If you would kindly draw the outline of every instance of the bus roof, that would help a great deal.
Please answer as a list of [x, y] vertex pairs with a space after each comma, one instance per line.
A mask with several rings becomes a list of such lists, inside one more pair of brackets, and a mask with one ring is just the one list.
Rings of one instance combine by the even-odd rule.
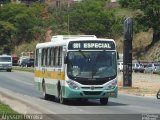
[[114, 40], [112, 39], [98, 38], [94, 35], [55, 35], [57, 36], [52, 36], [52, 38], [50, 42], [38, 43], [36, 47], [37, 48], [42, 48], [54, 46], [61, 46], [66, 45], [71, 41], [78, 41], [93, 40], [102, 40], [113, 41], [114, 43]]
[[52, 36], [52, 37], [51, 41], [62, 40], [76, 39], [81, 38], [81, 39], [85, 38], [94, 39], [98, 38], [94, 35], [55, 35], [57, 36]]

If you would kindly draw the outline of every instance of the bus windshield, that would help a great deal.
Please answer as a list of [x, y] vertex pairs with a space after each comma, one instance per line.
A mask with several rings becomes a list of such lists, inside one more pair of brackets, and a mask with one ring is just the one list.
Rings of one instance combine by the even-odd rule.
[[101, 78], [111, 77], [116, 75], [117, 73], [116, 53], [115, 51], [114, 51], [70, 51], [69, 53], [68, 51], [67, 73], [69, 78], [75, 79], [79, 78], [95, 79], [95, 80]]
[[11, 57], [0, 57], [0, 62], [11, 62]]

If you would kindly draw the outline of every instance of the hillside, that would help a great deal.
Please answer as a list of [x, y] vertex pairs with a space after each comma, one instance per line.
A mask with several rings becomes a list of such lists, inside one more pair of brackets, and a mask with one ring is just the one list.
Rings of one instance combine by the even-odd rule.
[[[134, 35], [132, 44], [133, 50], [133, 59], [138, 60], [153, 61], [160, 61], [160, 41], [155, 44], [155, 45], [150, 48], [151, 49], [146, 50], [147, 46], [150, 45], [150, 44], [152, 40], [152, 33], [153, 35], [152, 31], [147, 31], [149, 32], [141, 32], [135, 35]], [[121, 53], [123, 53], [123, 37], [120, 37], [120, 38], [116, 40], [117, 46], [118, 51]]]
[[147, 60], [156, 61], [160, 61], [160, 41], [155, 44], [155, 45], [151, 47], [149, 51], [146, 51], [144, 55], [143, 54], [143, 59]]
[[[159, 50], [160, 45], [160, 41], [154, 45], [149, 49], [147, 49], [148, 45], [150, 45], [152, 41], [153, 37], [153, 32], [154, 31], [150, 30], [147, 32], [141, 32], [137, 34], [134, 34], [133, 39], [132, 45], [133, 49], [133, 59], [137, 60], [154, 61], [160, 61], [160, 48]], [[121, 8], [119, 7], [115, 9], [116, 11], [116, 16], [122, 16], [120, 17], [125, 16], [123, 17], [127, 16], [131, 17], [138, 13], [140, 11], [133, 11], [125, 8]], [[120, 36], [122, 37], [116, 39], [117, 47], [118, 51], [120, 52], [118, 53], [123, 53], [123, 36]]]
[[[138, 60], [156, 61], [160, 61], [160, 51], [159, 46], [160, 48], [160, 42], [157, 43], [149, 49], [146, 49], [149, 44], [150, 46], [150, 44], [152, 40], [153, 34], [152, 30], [147, 31], [149, 32], [141, 32], [137, 34], [134, 34], [133, 39], [132, 45], [133, 47], [133, 59]], [[36, 43], [38, 43], [38, 41], [32, 41], [32, 42], [27, 44], [25, 43], [15, 48], [15, 53], [19, 56], [21, 52], [34, 51], [35, 49]], [[134, 11], [118, 7], [116, 8], [115, 9], [116, 13], [115, 11], [117, 17], [132, 16], [137, 12], [135, 11]], [[123, 53], [123, 35], [120, 36], [115, 39], [119, 53]], [[51, 34], [51, 31], [47, 31], [49, 32], [46, 32], [45, 37], [46, 39], [49, 38], [51, 37], [47, 35], [49, 34], [47, 33]], [[48, 41], [50, 40], [45, 40]]]
[[20, 56], [22, 52], [34, 52], [36, 47], [36, 44], [39, 42], [35, 41], [30, 42], [32, 43], [24, 43], [16, 47], [15, 48], [15, 54], [18, 56]]
[[[152, 32], [148, 31], [150, 32], [142, 32], [135, 35], [134, 36], [132, 44], [133, 48], [133, 59], [139, 60], [154, 61], [160, 61], [160, 41], [153, 46], [147, 51], [144, 49], [151, 43], [152, 37]], [[38, 43], [37, 41], [33, 41], [30, 43], [25, 43], [17, 47], [16, 47], [15, 51], [18, 56], [19, 56], [21, 52], [28, 52], [35, 51], [36, 44]], [[115, 40], [117, 45], [117, 50], [118, 48], [119, 53], [123, 53], [123, 37], [121, 37]]]

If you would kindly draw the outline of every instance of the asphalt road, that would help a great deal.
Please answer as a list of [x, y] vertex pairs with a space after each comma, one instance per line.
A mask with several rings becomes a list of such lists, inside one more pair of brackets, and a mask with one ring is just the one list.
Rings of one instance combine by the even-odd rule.
[[[44, 109], [44, 113], [49, 115], [50, 116], [55, 119], [68, 120], [130, 120], [143, 120], [149, 120], [151, 119], [160, 120], [160, 100], [156, 99], [156, 97], [150, 97], [136, 96], [121, 94], [119, 94], [118, 98], [110, 98], [109, 101], [108, 105], [104, 106], [100, 104], [98, 100], [90, 100], [87, 102], [79, 102], [72, 100], [71, 99], [70, 104], [66, 105], [63, 105], [57, 102], [51, 101], [46, 101], [41, 98], [41, 93], [34, 88], [34, 77], [33, 73], [25, 72], [7, 72], [1, 71], [0, 74], [0, 88], [4, 88], [18, 94], [27, 96], [28, 97], [24, 99], [29, 99], [29, 101], [40, 106], [40, 107]], [[55, 116], [56, 113], [56, 118]]]

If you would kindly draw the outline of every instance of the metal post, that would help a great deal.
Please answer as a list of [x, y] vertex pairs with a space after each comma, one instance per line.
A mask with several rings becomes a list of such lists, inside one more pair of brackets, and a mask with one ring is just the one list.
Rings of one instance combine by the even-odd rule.
[[129, 17], [125, 19], [124, 24], [124, 45], [123, 49], [124, 47], [123, 54], [123, 86], [126, 87], [132, 87], [132, 47], [133, 31], [133, 22], [131, 18]]

